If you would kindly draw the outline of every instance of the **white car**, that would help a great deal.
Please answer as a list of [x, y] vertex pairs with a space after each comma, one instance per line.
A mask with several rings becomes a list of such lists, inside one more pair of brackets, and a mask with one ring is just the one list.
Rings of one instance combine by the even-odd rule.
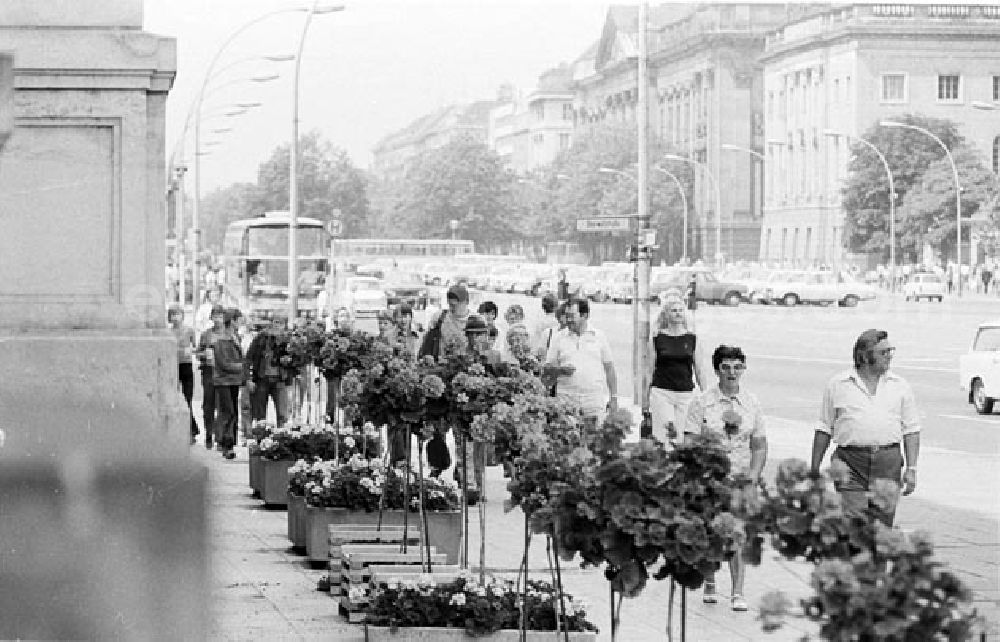
[[980, 325], [968, 353], [960, 356], [959, 361], [960, 384], [966, 393], [968, 401], [973, 404], [978, 414], [989, 414], [993, 411], [994, 403], [1000, 396], [1000, 320]]
[[904, 286], [904, 297], [906, 301], [914, 300], [918, 301], [922, 298], [929, 300], [935, 299], [939, 302], [942, 302], [947, 289], [944, 279], [939, 275], [932, 273], [916, 273], [911, 276], [909, 280]]
[[388, 306], [387, 296], [381, 281], [372, 277], [353, 277], [345, 280], [344, 299], [344, 305], [349, 308], [354, 316], [376, 315], [387, 310]]

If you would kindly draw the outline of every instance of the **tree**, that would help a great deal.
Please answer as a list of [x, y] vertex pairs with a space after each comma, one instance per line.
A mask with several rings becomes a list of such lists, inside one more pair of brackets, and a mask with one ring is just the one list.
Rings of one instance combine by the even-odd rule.
[[[888, 257], [889, 226], [888, 222], [889, 202], [888, 181], [882, 164], [875, 153], [865, 145], [855, 142], [851, 148], [853, 158], [848, 168], [849, 175], [842, 191], [842, 204], [845, 214], [847, 244], [851, 250], [863, 252], [876, 251]], [[863, 138], [874, 145], [885, 157], [892, 172], [898, 205], [931, 164], [944, 157], [944, 151], [932, 138], [921, 132], [905, 128], [883, 127], [875, 123], [863, 134]], [[950, 150], [962, 145], [965, 141], [952, 121], [910, 114], [896, 120], [921, 127], [935, 133]]]
[[[581, 218], [634, 216], [638, 209], [638, 195], [635, 182], [620, 175], [600, 172], [601, 167], [615, 169], [634, 177], [638, 151], [636, 127], [627, 123], [605, 123], [595, 127], [580, 137], [546, 169], [546, 183], [553, 186], [548, 220], [543, 223], [549, 237], [566, 240], [579, 239], [581, 233], [576, 232], [576, 220]], [[683, 214], [682, 200], [675, 184], [669, 177], [651, 168], [648, 174], [650, 227], [656, 230], [662, 258], [678, 258], [680, 254]], [[693, 206], [691, 164], [676, 163], [667, 169], [681, 180], [688, 196], [689, 206]], [[666, 150], [659, 141], [650, 141], [649, 158], [655, 163]]]
[[[897, 241], [902, 249], [919, 256], [923, 241], [939, 247], [943, 253], [954, 253], [956, 234], [956, 213], [955, 182], [951, 165], [945, 156], [931, 164], [907, 193], [902, 205], [903, 218], [897, 228]], [[998, 193], [997, 177], [987, 168], [981, 155], [966, 145], [952, 151], [961, 184], [962, 218], [966, 219], [976, 213], [980, 208], [993, 202]], [[968, 239], [968, 226], [964, 225], [963, 238]]]
[[233, 221], [262, 215], [266, 208], [262, 192], [255, 183], [243, 182], [214, 190], [203, 197], [201, 203], [199, 224], [202, 230], [201, 244], [203, 250], [211, 250], [217, 254], [221, 252], [223, 239], [227, 226]]
[[[367, 193], [368, 178], [366, 173], [354, 166], [345, 151], [322, 138], [318, 131], [313, 130], [301, 137], [298, 148], [299, 162], [298, 188], [299, 215], [326, 221], [332, 219], [334, 209], [340, 209], [344, 236], [352, 237], [362, 236], [368, 232], [369, 203]], [[258, 171], [258, 183], [266, 210], [288, 210], [290, 145], [286, 144], [278, 147], [273, 151], [269, 159], [260, 165]]]
[[501, 158], [484, 144], [463, 136], [439, 148], [425, 151], [414, 159], [399, 189], [398, 197], [393, 200], [390, 217], [398, 233], [410, 238], [447, 238], [451, 236], [450, 221], [458, 221], [457, 234], [462, 238], [473, 240], [481, 247], [517, 236], [522, 210], [517, 205], [514, 193], [517, 182], [513, 173], [506, 168]]

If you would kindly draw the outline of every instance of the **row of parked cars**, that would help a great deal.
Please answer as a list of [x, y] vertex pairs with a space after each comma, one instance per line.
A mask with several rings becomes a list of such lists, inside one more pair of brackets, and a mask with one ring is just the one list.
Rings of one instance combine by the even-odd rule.
[[[760, 268], [745, 268], [719, 272], [703, 266], [652, 267], [650, 283], [650, 295], [652, 300], [661, 300], [666, 292], [672, 289], [685, 293], [693, 286], [697, 301], [735, 306], [744, 303], [774, 304], [788, 306], [803, 304], [854, 306], [862, 301], [874, 299], [878, 293], [876, 288], [856, 278], [847, 270], [772, 270]], [[585, 297], [596, 302], [630, 303], [635, 297], [633, 265], [628, 263], [607, 263], [601, 266], [553, 265], [530, 263], [456, 264], [437, 263], [412, 267], [422, 275], [425, 285], [445, 285], [460, 283], [488, 292], [516, 293], [535, 296], [558, 291], [561, 273], [565, 274], [569, 294]]]

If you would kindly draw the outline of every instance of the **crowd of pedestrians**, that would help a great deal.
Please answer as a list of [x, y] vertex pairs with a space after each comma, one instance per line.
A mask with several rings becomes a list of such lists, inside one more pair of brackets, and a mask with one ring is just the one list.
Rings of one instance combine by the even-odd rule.
[[[402, 346], [414, 358], [443, 356], [456, 347], [466, 350], [494, 373], [531, 355], [550, 394], [574, 402], [591, 425], [600, 425], [607, 413], [617, 408], [617, 375], [608, 336], [592, 322], [587, 299], [543, 295], [537, 323], [528, 324], [523, 306], [515, 302], [502, 312], [493, 301], [483, 301], [472, 313], [467, 287], [456, 284], [447, 289], [445, 308], [429, 316], [425, 328], [415, 324], [413, 307], [404, 303], [378, 316], [378, 336], [385, 342]], [[767, 458], [767, 429], [760, 401], [741, 384], [749, 358], [738, 345], [708, 346], [696, 331], [693, 304], [678, 291], [666, 292], [648, 348], [651, 371], [648, 401], [650, 416], [641, 436], [658, 440], [669, 447], [697, 435], [716, 434], [727, 450], [733, 471], [759, 483]], [[831, 444], [835, 445], [830, 463], [843, 469], [835, 482], [847, 513], [892, 525], [895, 513], [870, 500], [878, 479], [895, 481], [905, 496], [915, 489], [921, 423], [911, 387], [889, 368], [895, 351], [885, 330], [863, 331], [853, 347], [853, 367], [833, 377], [825, 389], [811, 453], [812, 467], [817, 473]], [[279, 425], [290, 419], [291, 380], [280, 366], [276, 339], [288, 320], [278, 316], [261, 328], [249, 328], [238, 309], [222, 307], [212, 289], [196, 314], [195, 329], [185, 325], [182, 308], [170, 308], [167, 319], [176, 338], [180, 386], [190, 412], [191, 443], [203, 430], [206, 449], [216, 445], [229, 460], [236, 457], [233, 450], [251, 420], [264, 418], [272, 405]], [[436, 476], [454, 467], [456, 446], [443, 431], [428, 439], [426, 454], [431, 473]], [[732, 610], [747, 611], [744, 595], [745, 565], [737, 554], [730, 560]], [[325, 330], [350, 333], [356, 328], [349, 309], [339, 308], [327, 319]], [[410, 456], [404, 433], [387, 435], [391, 460], [397, 464]], [[200, 370], [203, 396], [200, 430], [192, 407], [195, 362]], [[328, 385], [327, 421], [335, 419], [340, 380], [330, 379]], [[703, 598], [707, 604], [719, 601], [714, 578], [706, 582]], [[484, 471], [476, 468], [469, 484], [482, 490]], [[475, 463], [482, 460], [471, 443], [467, 453]]]

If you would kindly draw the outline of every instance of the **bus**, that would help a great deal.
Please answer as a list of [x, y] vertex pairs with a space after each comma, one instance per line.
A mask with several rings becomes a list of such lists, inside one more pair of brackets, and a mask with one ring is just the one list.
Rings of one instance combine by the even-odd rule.
[[332, 243], [332, 257], [339, 263], [377, 263], [381, 259], [425, 260], [440, 258], [449, 258], [474, 253], [474, 242], [469, 240], [424, 239], [334, 239]]
[[[234, 221], [228, 225], [223, 241], [222, 260], [225, 271], [224, 297], [233, 302], [252, 320], [268, 319], [276, 313], [285, 314], [288, 306], [288, 249], [290, 216], [288, 212], [266, 212], [264, 216]], [[314, 218], [297, 217], [298, 291], [298, 316], [313, 317], [317, 315], [317, 299], [326, 286], [329, 264], [329, 235], [322, 222]]]

